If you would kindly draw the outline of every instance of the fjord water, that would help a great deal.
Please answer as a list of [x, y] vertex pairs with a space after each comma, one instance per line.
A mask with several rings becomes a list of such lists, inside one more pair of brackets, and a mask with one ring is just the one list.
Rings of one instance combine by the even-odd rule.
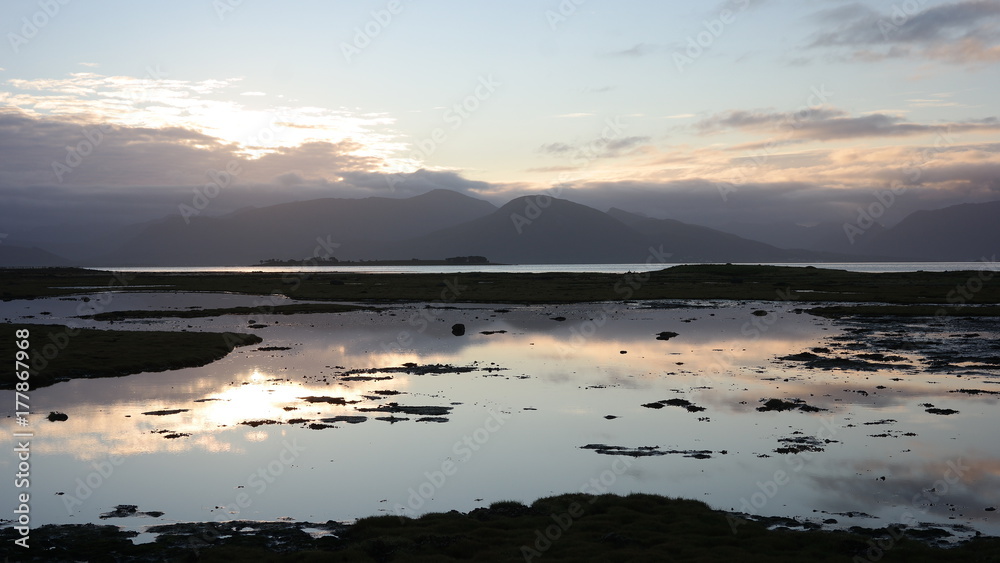
[[[653, 271], [677, 265], [690, 265], [654, 262], [650, 263], [618, 264], [508, 264], [486, 265], [396, 265], [392, 266], [368, 265], [282, 266], [154, 267], [133, 267], [109, 266], [92, 268], [98, 270], [133, 272], [159, 272], [182, 273], [215, 272], [245, 273], [256, 272], [361, 273], [416, 273], [445, 274], [466, 272], [515, 273], [547, 273], [551, 272], [623, 274], [629, 272]], [[873, 273], [892, 272], [912, 272], [977, 271], [997, 268], [995, 256], [972, 262], [848, 262], [826, 263], [749, 263], [745, 265], [763, 265], [805, 267], [810, 266], [821, 268]]]
[[[861, 328], [795, 311], [808, 303], [738, 302], [601, 303], [549, 306], [398, 304], [342, 314], [225, 316], [213, 318], [106, 323], [73, 319], [81, 296], [0, 303], [0, 318], [20, 322], [72, 322], [79, 326], [140, 330], [253, 331], [265, 340], [204, 367], [104, 379], [67, 381], [31, 392], [33, 525], [98, 522], [134, 527], [164, 522], [245, 519], [347, 520], [369, 515], [474, 509], [505, 498], [524, 501], [566, 492], [645, 492], [699, 499], [717, 508], [874, 527], [900, 523], [906, 512], [925, 522], [968, 525], [984, 533], [1000, 535], [998, 512], [984, 510], [1000, 504], [1000, 457], [994, 432], [1000, 420], [996, 395], [956, 393], [959, 389], [1000, 390], [998, 371], [969, 360], [946, 371], [925, 369], [926, 348], [900, 352], [899, 368], [814, 370], [780, 357], [826, 347], [843, 358], [867, 351], [852, 339]], [[216, 294], [116, 293], [107, 310], [253, 306], [259, 297]], [[927, 335], [918, 323], [883, 330], [916, 342], [996, 343], [1000, 327], [981, 322], [974, 333], [947, 325]], [[445, 421], [419, 421], [420, 415], [359, 411], [388, 404], [451, 407]], [[409, 364], [470, 367], [459, 373], [344, 372]], [[768, 398], [799, 399], [824, 411], [758, 412]], [[120, 503], [163, 516], [100, 519]], [[606, 455], [582, 446], [598, 444], [666, 455]], [[643, 406], [667, 399], [684, 399], [696, 408]], [[810, 448], [795, 454], [777, 452], [801, 438]], [[363, 423], [321, 421], [340, 415], [367, 417]], [[0, 472], [14, 474], [13, 456], [1, 457]], [[948, 417], [928, 413], [926, 404], [959, 412]], [[50, 410], [70, 415], [65, 423], [44, 420]], [[14, 393], [0, 392], [7, 418]], [[343, 398], [345, 403], [307, 401], [305, 397]], [[0, 489], [10, 499], [16, 492], [8, 478]], [[454, 323], [466, 324], [465, 336], [452, 335]], [[9, 432], [0, 439], [6, 449], [15, 447]], [[666, 330], [678, 335], [665, 341], [655, 336]]]

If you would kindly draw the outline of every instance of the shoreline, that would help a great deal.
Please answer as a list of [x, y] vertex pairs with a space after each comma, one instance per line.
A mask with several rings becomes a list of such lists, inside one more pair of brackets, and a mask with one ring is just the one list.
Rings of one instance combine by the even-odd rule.
[[478, 272], [435, 274], [320, 273], [316, 272], [282, 273], [129, 273], [66, 268], [0, 270], [0, 300], [54, 297], [106, 291], [193, 292], [224, 292], [267, 296], [277, 294], [299, 300], [363, 302], [414, 301], [441, 302], [551, 304], [631, 300], [694, 299], [717, 299], [825, 302], [962, 305], [967, 304], [1000, 304], [1000, 285], [986, 283], [996, 275], [993, 271], [865, 273], [807, 267], [722, 265], [690, 265], [638, 273], [615, 274], [585, 273], [490, 273]]
[[[519, 560], [624, 560], [654, 556], [704, 560], [736, 560], [809, 561], [969, 561], [1000, 552], [1000, 537], [978, 536], [952, 543], [950, 533], [941, 526], [927, 524], [866, 528], [832, 529], [824, 524], [784, 517], [755, 517], [714, 509], [699, 501], [641, 493], [625, 495], [571, 493], [537, 499], [529, 505], [514, 501], [501, 501], [467, 512], [428, 513], [416, 518], [389, 515], [364, 517], [350, 524], [328, 521], [324, 523], [235, 520], [157, 524], [138, 532], [111, 525], [80, 524], [46, 525], [33, 530], [32, 543], [52, 546], [44, 556], [22, 560], [35, 561], [82, 557], [139, 562], [196, 557], [200, 560], [246, 560], [297, 561], [336, 557], [340, 560], [378, 561]], [[16, 533], [12, 527], [0, 528], [0, 536], [9, 546]], [[141, 533], [157, 535], [154, 541], [132, 542]], [[119, 506], [124, 516], [139, 516], [131, 506]]]
[[[194, 308], [187, 310], [146, 310], [100, 311], [79, 317], [113, 322], [127, 320], [214, 318], [226, 315], [250, 315], [332, 313], [380, 309], [374, 304], [424, 303], [428, 308], [453, 309], [456, 304], [497, 303], [546, 303], [589, 304], [622, 302], [647, 303], [654, 308], [673, 308], [679, 304], [668, 302], [672, 299], [697, 302], [704, 299], [740, 302], [755, 300], [751, 295], [772, 294], [768, 302], [783, 302], [796, 308], [788, 311], [807, 313], [836, 320], [851, 319], [855, 322], [881, 324], [908, 319], [912, 322], [925, 323], [922, 319], [938, 317], [937, 312], [943, 310], [948, 317], [1000, 316], [1000, 308], [994, 306], [1000, 299], [995, 288], [983, 283], [966, 305], [950, 304], [948, 294], [958, 288], [973, 289], [968, 280], [980, 279], [975, 272], [944, 273], [915, 286], [912, 276], [897, 274], [861, 274], [800, 268], [721, 266], [701, 266], [688, 268], [670, 275], [659, 272], [651, 273], [648, 278], [608, 275], [596, 280], [573, 275], [538, 275], [526, 276], [499, 274], [488, 276], [462, 276], [457, 279], [451, 276], [429, 275], [414, 276], [401, 286], [388, 287], [383, 294], [437, 295], [431, 300], [361, 296], [361, 290], [371, 291], [399, 276], [364, 275], [356, 277], [328, 274], [283, 280], [272, 276], [242, 275], [210, 275], [176, 274], [168, 276], [137, 276], [130, 278], [112, 277], [108, 291], [167, 293], [221, 291], [251, 295], [270, 295], [265, 288], [272, 287], [276, 279], [282, 283], [283, 295], [296, 299], [311, 299], [320, 302], [256, 307]], [[334, 551], [345, 554], [359, 548], [363, 554], [373, 544], [400, 545], [405, 557], [430, 557], [422, 549], [442, 549], [432, 552], [435, 559], [451, 555], [445, 546], [428, 546], [414, 540], [410, 535], [416, 526], [391, 525], [380, 516], [359, 519], [363, 526], [378, 523], [368, 536], [343, 529], [348, 538], [311, 538], [298, 551]], [[421, 521], [428, 517], [426, 534], [462, 536], [466, 530], [503, 518], [509, 519], [505, 528], [533, 532], [539, 519], [553, 525], [551, 514], [532, 513], [519, 503], [507, 501], [461, 514], [454, 512], [426, 515], [409, 522]], [[275, 547], [289, 538], [300, 538], [305, 522], [259, 521], [255, 527], [268, 529], [262, 533], [229, 534], [208, 551], [221, 559], [239, 553], [251, 558], [263, 554], [292, 559], [292, 554], [282, 552]], [[62, 271], [59, 275], [26, 280], [20, 289], [27, 299], [101, 293], [101, 285], [92, 282], [111, 273], [105, 272], [82, 276], [76, 271]], [[940, 531], [946, 525], [930, 524], [909, 530], [913, 537], [908, 541], [888, 528], [865, 529], [852, 527], [837, 545], [854, 545], [857, 549], [846, 558], [859, 557], [866, 561], [867, 542], [889, 542], [893, 545], [942, 539], [949, 535]], [[778, 517], [766, 517], [755, 523], [735, 513], [711, 509], [703, 506], [729, 528], [738, 528], [737, 537], [759, 525], [784, 527], [777, 533], [801, 534], [802, 538], [789, 540], [796, 545], [827, 542], [829, 536], [812, 539], [818, 534], [841, 533], [816, 530], [813, 523]], [[103, 537], [122, 550], [121, 554], [131, 553], [129, 531], [104, 529], [99, 526], [54, 525], [33, 529], [32, 541], [42, 541], [47, 537], [71, 544], [73, 535], [80, 535], [80, 550], [73, 555], [86, 554], [85, 538]], [[508, 301], [488, 299], [498, 294], [494, 287], [480, 292], [470, 289], [476, 285], [504, 285], [513, 280], [521, 282], [528, 280], [539, 293], [531, 300]], [[886, 552], [885, 560], [948, 560], [957, 550], [922, 552], [922, 546], [911, 552], [899, 545]], [[620, 288], [634, 290], [633, 298], [597, 300], [581, 299], [600, 293], [602, 284], [615, 279]], [[837, 358], [813, 348], [814, 353], [793, 355], [781, 358], [824, 369]], [[996, 547], [996, 537], [984, 537], [966, 543], [965, 558]], [[608, 539], [611, 545], [589, 546], [586, 553], [604, 553], [598, 548], [608, 548], [607, 557], [619, 557], [630, 544]], [[138, 550], [155, 548], [158, 555], [148, 560], [160, 560], [165, 553], [182, 554], [190, 553], [168, 542], [166, 547], [160, 542], [152, 547], [134, 546]], [[109, 333], [116, 332], [115, 338], [149, 335], [151, 331], [131, 330], [127, 325], [118, 331], [92, 331]], [[169, 525], [176, 527], [161, 533], [184, 536], [177, 526], [203, 529], [210, 522]], [[538, 549], [527, 539], [524, 544], [550, 559], [558, 560], [557, 547], [550, 551]], [[651, 295], [672, 294], [676, 295], [711, 294], [725, 297], [645, 297], [644, 289]], [[708, 517], [693, 505], [683, 505], [692, 510], [683, 518], [696, 519]], [[650, 493], [648, 501], [654, 507], [668, 500]], [[772, 548], [776, 537], [764, 529], [760, 534]], [[177, 335], [212, 335], [213, 340], [219, 333], [178, 331]], [[204, 281], [218, 285], [199, 291], [191, 289]], [[550, 503], [563, 496], [537, 499], [532, 505]], [[223, 290], [222, 285], [241, 284], [242, 291]], [[872, 358], [870, 364], [877, 367], [891, 358]], [[327, 301], [353, 301], [361, 306], [344, 306]], [[15, 323], [8, 326], [34, 328], [42, 325], [27, 323]], [[610, 528], [604, 535], [622, 534], [618, 526]], [[116, 340], [116, 346], [132, 349], [127, 341]], [[773, 556], [773, 552], [751, 550], [748, 555], [765, 554]], [[868, 364], [853, 362], [852, 369], [868, 368]], [[525, 558], [524, 554], [501, 554], [500, 557]], [[625, 510], [629, 507], [615, 507], [613, 501], [607, 510]], [[138, 371], [159, 371], [146, 364]], [[502, 514], [493, 509], [497, 507], [517, 514]], [[663, 540], [676, 546], [680, 539]], [[716, 535], [712, 541], [722, 542], [723, 535]], [[349, 294], [359, 296], [353, 300], [342, 297]], [[765, 311], [754, 311], [751, 320]], [[696, 541], [689, 549], [700, 548]], [[834, 306], [817, 307], [825, 302]], [[852, 295], [853, 304], [844, 298]], [[183, 550], [174, 552], [164, 551], [175, 548]], [[730, 547], [739, 548], [739, 541]], [[635, 289], [629, 282], [641, 286]], [[569, 533], [561, 530], [560, 537]], [[518, 292], [526, 288], [514, 287]], [[144, 356], [147, 363], [153, 359]], [[694, 501], [668, 501], [698, 503]]]

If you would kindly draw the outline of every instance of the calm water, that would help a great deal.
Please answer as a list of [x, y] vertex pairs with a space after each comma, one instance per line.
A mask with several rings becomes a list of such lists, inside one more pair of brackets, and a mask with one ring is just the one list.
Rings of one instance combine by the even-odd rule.
[[[541, 496], [584, 490], [638, 491], [700, 499], [715, 507], [875, 527], [899, 523], [908, 510], [927, 522], [968, 525], [989, 534], [1000, 534], [998, 513], [984, 510], [1000, 504], [1000, 454], [995, 433], [1000, 421], [997, 395], [956, 393], [960, 389], [1000, 390], [1000, 370], [970, 359], [977, 348], [1000, 342], [999, 328], [981, 320], [972, 325], [857, 327], [794, 312], [802, 303], [727, 302], [565, 305], [552, 307], [410, 304], [342, 314], [227, 317], [113, 324], [134, 329], [246, 330], [250, 319], [268, 326], [252, 330], [265, 340], [205, 367], [108, 379], [69, 381], [32, 392], [32, 524], [102, 522], [137, 528], [154, 523], [224, 519], [347, 520], [372, 514], [467, 510], [507, 498], [529, 502]], [[107, 310], [253, 305], [250, 295], [115, 294]], [[800, 362], [777, 360], [781, 356], [825, 348], [821, 355], [848, 358], [877, 351], [856, 339], [878, 337], [895, 368], [809, 370]], [[77, 297], [0, 303], [0, 319], [111, 326], [73, 318]], [[345, 380], [348, 370], [401, 366], [406, 362], [470, 367], [464, 374], [372, 373], [377, 380]], [[421, 415], [396, 414], [398, 421], [375, 420], [389, 413], [359, 411], [388, 404], [450, 407], [446, 422], [420, 421]], [[649, 457], [608, 456], [583, 447], [591, 444], [681, 452]], [[800, 399], [826, 411], [757, 412], [767, 398]], [[943, 346], [964, 346], [966, 354], [947, 369], [930, 369], [928, 359]], [[99, 518], [118, 504], [137, 504], [140, 511], [163, 511], [163, 517]], [[339, 415], [367, 417], [364, 422], [314, 429], [308, 426]], [[669, 399], [685, 399], [703, 411], [642, 405]], [[802, 438], [816, 451], [776, 452]], [[0, 456], [0, 473], [15, 474], [14, 456]], [[344, 398], [345, 404], [307, 402], [309, 396]], [[12, 479], [3, 479], [0, 496], [15, 498]], [[44, 420], [50, 410], [69, 414], [66, 423]], [[10, 453], [14, 426], [10, 423], [0, 440]], [[927, 413], [927, 403], [959, 414], [944, 416]], [[8, 421], [14, 393], [0, 392]], [[451, 326], [460, 322], [468, 327], [465, 336], [453, 336]], [[184, 409], [174, 415], [142, 414], [163, 409]], [[655, 339], [662, 330], [679, 333], [668, 341]], [[891, 350], [890, 340], [909, 349]], [[243, 422], [277, 421], [253, 427]]]
[[[402, 266], [323, 266], [319, 267], [269, 266], [171, 267], [122, 267], [110, 266], [92, 269], [131, 272], [305, 272], [401, 273], [421, 273], [444, 274], [464, 272], [499, 272], [522, 273], [567, 272], [621, 273], [650, 271], [681, 264], [645, 263], [630, 264], [569, 264], [523, 265]], [[944, 271], [974, 271], [998, 268], [994, 257], [974, 262], [855, 262], [833, 263], [768, 263], [768, 265], [827, 268], [861, 272], [896, 272], [919, 271], [937, 272]], [[757, 266], [763, 263], [750, 263]]]

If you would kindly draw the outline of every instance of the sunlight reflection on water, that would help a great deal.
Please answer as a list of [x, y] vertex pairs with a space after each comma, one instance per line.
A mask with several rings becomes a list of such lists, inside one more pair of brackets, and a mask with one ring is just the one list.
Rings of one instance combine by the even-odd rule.
[[[893, 524], [908, 505], [927, 509], [921, 520], [971, 524], [984, 532], [1000, 533], [995, 513], [983, 510], [1000, 502], [1000, 461], [995, 446], [997, 395], [953, 393], [958, 388], [991, 388], [998, 370], [930, 372], [922, 368], [920, 349], [902, 353], [901, 370], [808, 369], [801, 363], [776, 358], [824, 347], [844, 358], [865, 352], [852, 343], [830, 339], [845, 334], [843, 326], [773, 303], [717, 302], [706, 308], [675, 303], [669, 308], [618, 306], [603, 320], [600, 304], [539, 307], [460, 305], [436, 310], [425, 331], [409, 321], [424, 304], [396, 304], [377, 312], [283, 316], [255, 315], [263, 345], [241, 349], [210, 366], [112, 379], [76, 380], [34, 391], [33, 488], [41, 493], [34, 507], [39, 523], [90, 523], [119, 503], [166, 512], [158, 521], [210, 520], [217, 518], [344, 520], [378, 513], [468, 510], [503, 498], [530, 501], [540, 496], [574, 491], [608, 471], [617, 458], [580, 447], [590, 444], [675, 450], [683, 453], [635, 458], [608, 489], [617, 493], [639, 491], [701, 499], [718, 508], [740, 510], [745, 501], [762, 514], [827, 518], [834, 512], [861, 511]], [[246, 317], [228, 317], [114, 324], [139, 329], [245, 330]], [[1, 304], [0, 317], [52, 311], [43, 322], [58, 322], [71, 315], [73, 302], [43, 299]], [[421, 415], [358, 410], [390, 405], [448, 407], [447, 422], [417, 422]], [[757, 412], [762, 400], [773, 397], [800, 400], [825, 412]], [[817, 436], [832, 440], [819, 451], [791, 455], [775, 453], [785, 440]], [[406, 364], [469, 367], [466, 373], [359, 372], [364, 369], [397, 367]], [[967, 468], [944, 495], [919, 497], [943, 478], [952, 463]], [[162, 306], [156, 298], [122, 294], [113, 304], [123, 309]], [[642, 406], [666, 399], [684, 399], [695, 409]], [[956, 416], [936, 416], [925, 412], [924, 403], [960, 411]], [[109, 476], [91, 478], [112, 456], [122, 458]], [[440, 486], [434, 476], [448, 460], [458, 467]], [[872, 518], [835, 516], [843, 524], [882, 525]], [[765, 330], [748, 331], [761, 308], [769, 314]], [[67, 412], [69, 421], [49, 423], [40, 414], [53, 411]], [[179, 307], [207, 297], [174, 294], [171, 303]], [[776, 470], [787, 473], [789, 481], [768, 495]], [[138, 527], [154, 520], [114, 518], [113, 523]], [[365, 416], [364, 422], [323, 422], [337, 416]], [[466, 336], [452, 336], [451, 325], [465, 323]], [[684, 455], [688, 451], [712, 452], [705, 460]], [[2, 457], [0, 471], [12, 471], [10, 455]], [[679, 333], [665, 342], [655, 338], [663, 330]], [[308, 402], [304, 397], [330, 397], [329, 402]], [[233, 504], [245, 492], [250, 504]], [[5, 481], [2, 494], [15, 493]], [[308, 424], [334, 425], [313, 430]]]

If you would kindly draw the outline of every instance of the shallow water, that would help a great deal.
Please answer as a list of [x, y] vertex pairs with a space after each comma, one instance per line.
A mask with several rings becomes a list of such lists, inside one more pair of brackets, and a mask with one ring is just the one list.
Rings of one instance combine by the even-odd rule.
[[[137, 329], [246, 330], [251, 319], [268, 327], [251, 330], [265, 340], [205, 367], [106, 379], [75, 380], [32, 391], [32, 524], [102, 522], [134, 527], [165, 522], [224, 519], [347, 520], [372, 514], [467, 510], [506, 498], [524, 501], [562, 492], [646, 492], [701, 499], [716, 508], [876, 527], [900, 523], [910, 514], [920, 521], [968, 525], [987, 534], [1000, 535], [1000, 518], [984, 509], [1000, 505], [1000, 451], [997, 447], [998, 395], [955, 393], [958, 389], [1000, 390], [1000, 366], [974, 361], [975, 354], [996, 356], [997, 328], [990, 321], [953, 319], [933, 328], [912, 322], [868, 326], [822, 319], [793, 310], [806, 304], [721, 301], [540, 306], [403, 304], [344, 314], [230, 316], [206, 319], [77, 324]], [[261, 298], [233, 295], [179, 294], [117, 294], [104, 310], [254, 305]], [[66, 323], [82, 302], [69, 297], [0, 303], [0, 318]], [[826, 370], [779, 357], [825, 347], [819, 356], [857, 359], [860, 353], [883, 352], [899, 358]], [[357, 411], [389, 404], [452, 407], [446, 422], [420, 422], [421, 415], [395, 413], [400, 421], [375, 420], [390, 413]], [[397, 367], [409, 362], [472, 368], [465, 373], [344, 373], [354, 369]], [[757, 412], [768, 398], [799, 399], [824, 411]], [[165, 513], [161, 517], [99, 518], [123, 503]], [[365, 421], [312, 430], [307, 425], [340, 415], [366, 416]], [[666, 455], [604, 455], [583, 445], [615, 446]], [[803, 439], [820, 451], [777, 453], [790, 439]], [[666, 399], [685, 399], [701, 412], [675, 406], [643, 407]], [[307, 396], [343, 397], [346, 405], [304, 401]], [[0, 472], [15, 474], [14, 455], [0, 456]], [[68, 413], [68, 422], [49, 422], [43, 418], [50, 410]], [[13, 423], [0, 439], [8, 453], [14, 446]], [[960, 412], [945, 416], [928, 413], [926, 403]], [[940, 360], [950, 349], [969, 357], [949, 363]], [[14, 499], [12, 480], [4, 479], [0, 495]], [[465, 336], [452, 335], [454, 323], [466, 324]], [[13, 405], [13, 392], [0, 392], [4, 406]], [[141, 414], [175, 408], [184, 412], [162, 415]], [[668, 340], [655, 339], [663, 330], [679, 333]], [[344, 381], [353, 376], [385, 379]], [[251, 427], [247, 421], [277, 421]]]

